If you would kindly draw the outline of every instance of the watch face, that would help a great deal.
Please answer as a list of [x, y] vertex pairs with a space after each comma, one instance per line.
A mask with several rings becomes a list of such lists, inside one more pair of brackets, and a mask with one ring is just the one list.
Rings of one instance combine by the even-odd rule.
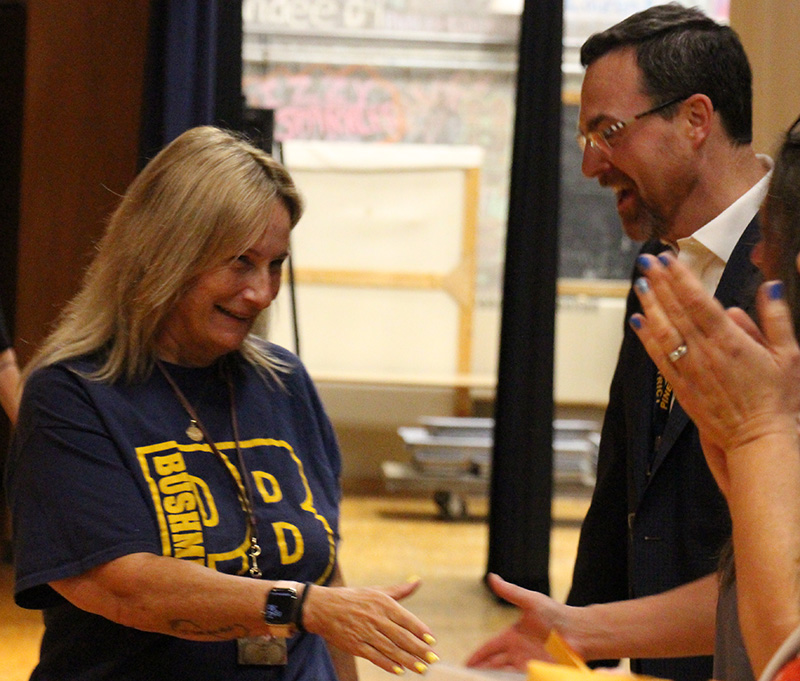
[[274, 588], [269, 593], [266, 605], [265, 614], [265, 619], [268, 624], [291, 624], [297, 597], [296, 592], [292, 589], [286, 588]]

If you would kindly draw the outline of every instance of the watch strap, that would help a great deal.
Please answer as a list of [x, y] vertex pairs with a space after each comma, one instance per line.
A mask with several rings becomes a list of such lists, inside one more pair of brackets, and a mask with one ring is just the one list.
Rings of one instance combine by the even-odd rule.
[[294, 624], [298, 631], [302, 633], [307, 633], [303, 623], [303, 609], [306, 598], [312, 586], [312, 582], [305, 582], [305, 587], [298, 601], [297, 601], [293, 615]]

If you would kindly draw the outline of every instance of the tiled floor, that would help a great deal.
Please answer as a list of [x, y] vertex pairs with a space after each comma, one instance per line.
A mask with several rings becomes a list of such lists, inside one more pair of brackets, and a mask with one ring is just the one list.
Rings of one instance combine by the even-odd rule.
[[[427, 623], [436, 634], [442, 666], [460, 666], [471, 651], [492, 633], [506, 626], [516, 618], [513, 608], [500, 605], [488, 594], [482, 582], [486, 564], [487, 534], [485, 500], [470, 500], [470, 517], [455, 521], [441, 520], [431, 499], [414, 499], [365, 497], [351, 497], [344, 500], [342, 512], [343, 542], [340, 557], [346, 580], [353, 585], [381, 585], [405, 580], [413, 574], [423, 579], [423, 586], [404, 604]], [[27, 678], [37, 659], [41, 626], [39, 613], [21, 610], [14, 605], [11, 595], [11, 568], [2, 564], [0, 571], [0, 681], [22, 681]], [[569, 585], [580, 523], [588, 503], [588, 497], [558, 497], [554, 503], [554, 525], [551, 544], [551, 587], [554, 598], [563, 599]], [[359, 661], [360, 681], [386, 681], [393, 677], [364, 661]], [[444, 673], [432, 672], [431, 681]]]

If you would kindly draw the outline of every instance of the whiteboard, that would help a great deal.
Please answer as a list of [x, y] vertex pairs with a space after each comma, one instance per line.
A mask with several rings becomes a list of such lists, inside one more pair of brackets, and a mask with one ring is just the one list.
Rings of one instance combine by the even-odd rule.
[[[477, 190], [470, 191], [469, 173], [477, 172], [484, 154], [479, 147], [465, 146], [294, 141], [284, 143], [283, 158], [305, 200], [307, 210], [292, 234], [291, 253], [297, 280], [296, 291], [301, 357], [315, 378], [345, 374], [369, 381], [377, 376], [424, 380], [431, 376], [447, 376], [469, 371], [472, 309], [474, 304]], [[267, 337], [294, 350], [290, 295], [285, 284], [271, 310]]]

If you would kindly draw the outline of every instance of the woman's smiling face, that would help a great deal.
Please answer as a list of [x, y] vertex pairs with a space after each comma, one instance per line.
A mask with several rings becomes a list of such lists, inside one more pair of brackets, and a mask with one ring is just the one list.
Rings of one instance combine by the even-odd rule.
[[158, 334], [156, 345], [159, 358], [172, 363], [188, 366], [208, 366], [220, 357], [239, 348], [249, 333], [259, 313], [268, 307], [278, 294], [281, 280], [282, 265], [288, 255], [291, 224], [289, 213], [282, 202], [278, 200], [273, 209], [261, 238], [247, 251], [198, 276], [166, 317]]

